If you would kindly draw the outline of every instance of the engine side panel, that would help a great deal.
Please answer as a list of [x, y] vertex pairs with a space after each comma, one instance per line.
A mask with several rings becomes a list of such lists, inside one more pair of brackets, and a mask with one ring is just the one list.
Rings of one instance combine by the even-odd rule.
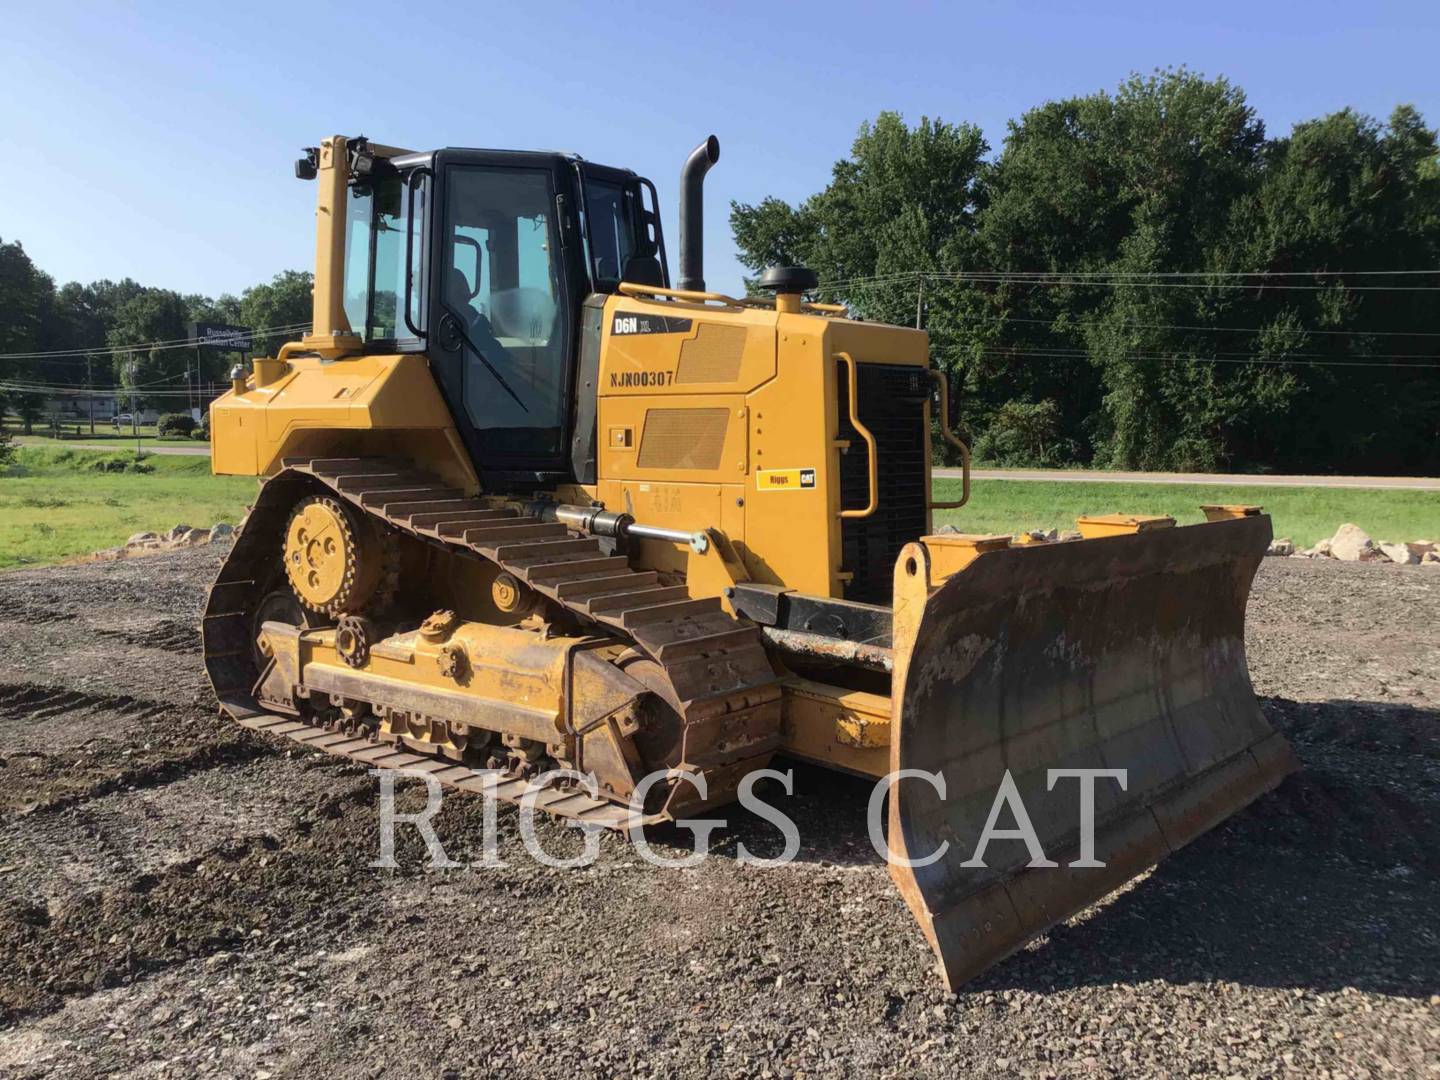
[[[732, 541], [750, 579], [824, 596], [844, 596], [857, 568], [846, 567], [840, 509], [856, 507], [856, 494], [843, 484], [856, 462], [865, 473], [865, 444], [842, 436], [842, 399], [835, 355], [844, 350], [862, 364], [922, 368], [929, 362], [926, 336], [915, 331], [810, 313], [781, 312], [771, 308], [665, 301], [619, 294], [606, 302], [598, 376], [597, 499], [648, 524], [691, 531], [719, 527]], [[887, 485], [928, 490], [928, 425], [922, 413], [915, 413], [915, 436], [925, 446], [924, 461], [906, 461], [912, 476], [880, 475], [882, 509]], [[661, 570], [686, 571], [686, 554], [672, 545], [646, 542], [640, 561]], [[926, 531], [919, 520], [906, 543]]]

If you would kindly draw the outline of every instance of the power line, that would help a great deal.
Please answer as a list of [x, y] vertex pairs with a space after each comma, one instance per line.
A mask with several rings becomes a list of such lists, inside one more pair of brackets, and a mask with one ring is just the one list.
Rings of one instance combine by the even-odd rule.
[[1015, 277], [1038, 276], [1107, 277], [1112, 276], [1148, 278], [1182, 278], [1220, 276], [1235, 277], [1262, 277], [1381, 276], [1440, 275], [1440, 268], [1428, 269], [1368, 270], [1245, 271], [1217, 270], [1195, 271], [983, 271], [980, 273], [1001, 273]]
[[0, 382], [0, 391], [48, 396], [90, 396], [95, 397], [128, 396], [132, 391], [146, 397], [173, 397], [180, 398], [188, 395], [193, 396], [194, 390], [181, 389], [148, 390], [143, 387], [134, 388], [123, 386], [91, 389], [40, 384], [16, 384]]
[[[1227, 357], [1223, 356], [1189, 357], [1155, 353], [1126, 352], [1125, 359], [1183, 363], [1202, 363], [1277, 366], [1365, 368], [1374, 371], [1401, 369], [1422, 370], [1440, 370], [1440, 363], [1411, 363], [1313, 360], [1299, 359]], [[1057, 350], [1042, 348], [1017, 347], [1013, 349], [1001, 349], [985, 347], [980, 350], [982, 355], [999, 359], [1029, 359], [1088, 360], [1091, 354], [1082, 350]]]
[[[83, 349], [57, 350], [0, 354], [0, 360], [68, 359], [73, 358], [82, 360], [88, 358], [121, 355], [152, 351], [165, 351], [184, 348], [193, 348], [204, 344], [192, 338], [163, 340], [124, 346], [99, 346]], [[310, 330], [310, 323], [272, 328], [252, 333], [252, 339], [262, 339]]]
[[1236, 283], [1215, 282], [1161, 281], [1113, 276], [1108, 279], [1078, 279], [1073, 275], [1058, 274], [1032, 277], [1000, 273], [956, 273], [928, 275], [933, 279], [998, 284], [1016, 284], [1061, 287], [1126, 287], [1196, 289], [1264, 289], [1282, 291], [1324, 292], [1339, 287], [1355, 292], [1440, 292], [1440, 286], [1357, 285], [1339, 282], [1329, 285], [1296, 285], [1242, 282]]
[[[1252, 328], [1140, 322], [1129, 320], [1123, 320], [1115, 325], [1149, 329], [1171, 329], [1192, 331], [1238, 333], [1263, 333], [1278, 328], [1272, 327]], [[1378, 330], [1372, 331], [1295, 328], [1297, 333], [1365, 337], [1374, 336], [1421, 337], [1440, 337], [1440, 332], [1412, 331], [1392, 331]], [[987, 317], [983, 315], [978, 321], [1016, 322], [1054, 327], [1054, 320], [1038, 319], [1010, 316]], [[938, 331], [930, 330], [932, 334]]]
[[[1142, 322], [1126, 319], [1115, 325], [1149, 329], [1182, 330], [1204, 332], [1259, 334], [1271, 331], [1276, 327], [1244, 327]], [[835, 291], [842, 286], [867, 284], [882, 285], [914, 283], [921, 279], [937, 276], [935, 272], [913, 272], [908, 272], [847, 279], [821, 284], [816, 291]], [[1309, 328], [1294, 328], [1297, 333], [1335, 336], [1360, 337], [1440, 337], [1440, 331], [1352, 330]], [[1054, 327], [1054, 320], [1028, 318], [1017, 316], [981, 315], [976, 320], [982, 324], [993, 322], [1014, 322]], [[1396, 273], [1409, 273], [1412, 271], [1396, 271]]]
[[[1240, 289], [1269, 289], [1291, 291], [1327, 291], [1342, 286], [1352, 291], [1421, 292], [1440, 292], [1440, 286], [1376, 285], [1348, 285], [1343, 282], [1313, 285], [1276, 284], [1252, 281], [1240, 282], [1151, 280], [1155, 278], [1184, 277], [1263, 277], [1282, 276], [1259, 272], [1137, 272], [1109, 271], [1105, 272], [965, 271], [898, 271], [888, 273], [853, 277], [821, 282], [816, 291], [831, 291], [845, 286], [878, 285], [909, 282], [921, 279], [946, 281], [1003, 284], [1010, 283], [1055, 286], [1124, 286], [1201, 289], [1219, 288]], [[1283, 276], [1316, 276], [1380, 274], [1425, 274], [1440, 275], [1440, 270], [1406, 270], [1402, 271], [1361, 271], [1289, 272]]]

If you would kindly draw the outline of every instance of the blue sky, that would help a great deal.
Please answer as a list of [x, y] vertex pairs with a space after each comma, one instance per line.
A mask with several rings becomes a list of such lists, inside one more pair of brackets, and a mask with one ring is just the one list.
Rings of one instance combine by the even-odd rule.
[[24, 3], [9, 10], [0, 47], [6, 90], [0, 100], [0, 239], [16, 240], [59, 281], [124, 277], [189, 292], [236, 292], [285, 268], [309, 268], [313, 258], [313, 187], [292, 179], [298, 149], [334, 132], [418, 149], [450, 145], [564, 149], [649, 175], [660, 189], [673, 261], [675, 183], [684, 153], [712, 130], [722, 139], [722, 159], [707, 181], [707, 278], [711, 288], [738, 289], [741, 278], [727, 227], [728, 200], [756, 201], [769, 193], [795, 201], [821, 187], [862, 121], [885, 109], [979, 124], [997, 148], [1008, 120], [1044, 100], [1113, 87], [1131, 71], [1179, 64], [1241, 84], [1271, 131], [1349, 105], [1383, 118], [1399, 101], [1415, 103], [1433, 126], [1440, 123], [1440, 3], [1130, 3], [778, 4], [468, 3], [191, 3]]

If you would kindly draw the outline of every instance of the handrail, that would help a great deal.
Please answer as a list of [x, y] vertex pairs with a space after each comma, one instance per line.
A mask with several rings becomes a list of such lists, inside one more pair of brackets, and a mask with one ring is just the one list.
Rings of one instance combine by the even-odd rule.
[[621, 294], [639, 297], [649, 296], [664, 297], [700, 303], [715, 302], [737, 307], [744, 305], [742, 301], [724, 294], [702, 291], [673, 289], [621, 281], [618, 286], [618, 290]]
[[414, 287], [414, 240], [416, 229], [415, 206], [417, 192], [425, 175], [434, 175], [429, 168], [423, 166], [413, 170], [405, 180], [406, 194], [406, 220], [407, 228], [405, 244], [405, 277], [404, 322], [406, 327], [417, 339], [423, 341], [427, 334], [419, 328], [412, 318], [412, 304], [415, 292]]
[[960, 451], [962, 465], [962, 495], [960, 501], [950, 502], [929, 502], [930, 509], [954, 509], [964, 506], [970, 497], [970, 465], [971, 459], [969, 447], [952, 432], [949, 425], [949, 404], [948, 381], [944, 373], [938, 369], [930, 369], [929, 373], [939, 389], [940, 400], [939, 407], [939, 424], [942, 438]]
[[860, 420], [858, 414], [858, 369], [853, 357], [847, 352], [839, 351], [834, 355], [846, 364], [848, 375], [848, 404], [850, 424], [868, 445], [868, 470], [869, 502], [863, 510], [839, 510], [839, 517], [843, 519], [857, 519], [872, 516], [878, 507], [878, 455], [876, 442], [871, 432]]
[[[630, 282], [620, 282], [617, 290], [624, 295], [639, 297], [663, 297], [699, 303], [712, 302], [734, 307], [755, 307], [772, 310], [776, 304], [772, 297], [757, 296], [735, 297], [715, 292], [673, 289]], [[814, 302], [801, 302], [802, 309], [831, 314], [845, 315], [847, 310], [843, 305]]]

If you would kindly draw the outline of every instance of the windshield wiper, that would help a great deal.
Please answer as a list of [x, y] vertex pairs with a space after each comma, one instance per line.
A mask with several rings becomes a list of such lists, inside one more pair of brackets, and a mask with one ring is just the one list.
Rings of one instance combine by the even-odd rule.
[[500, 373], [488, 360], [480, 349], [476, 346], [467, 333], [464, 322], [446, 302], [443, 306], [446, 312], [454, 322], [462, 341], [480, 361], [485, 368], [523, 411], [528, 414], [530, 410], [516, 392], [506, 381]]

